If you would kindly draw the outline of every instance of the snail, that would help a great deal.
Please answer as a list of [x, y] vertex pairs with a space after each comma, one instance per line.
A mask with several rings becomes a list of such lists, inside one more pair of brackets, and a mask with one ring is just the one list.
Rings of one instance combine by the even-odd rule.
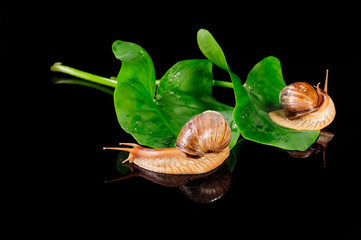
[[320, 83], [317, 84], [316, 89], [306, 82], [296, 82], [285, 87], [279, 94], [279, 100], [283, 109], [268, 113], [273, 122], [285, 127], [297, 130], [319, 130], [324, 128], [332, 122], [335, 116], [336, 112], [334, 104], [327, 92], [328, 82], [328, 70], [326, 70], [326, 76], [324, 88], [323, 90], [319, 88]]
[[125, 151], [129, 152], [129, 156], [123, 163], [128, 161], [148, 170], [160, 173], [173, 174], [199, 174], [211, 171], [221, 165], [229, 155], [230, 152], [229, 143], [231, 139], [231, 129], [226, 119], [218, 112], [209, 110], [193, 117], [183, 126], [177, 138], [176, 144], [176, 148], [152, 149], [144, 148], [137, 144], [131, 143], [120, 143], [120, 145], [129, 146], [133, 148], [113, 147], [103, 147], [106, 149]]

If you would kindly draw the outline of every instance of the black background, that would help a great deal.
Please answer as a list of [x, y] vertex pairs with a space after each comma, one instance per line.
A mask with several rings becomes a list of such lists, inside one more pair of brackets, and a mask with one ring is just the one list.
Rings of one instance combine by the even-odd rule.
[[[219, 234], [254, 238], [268, 236], [290, 238], [315, 236], [322, 239], [332, 236], [338, 239], [348, 239], [359, 232], [360, 196], [360, 165], [358, 153], [358, 106], [360, 38], [354, 6], [297, 4], [283, 6], [257, 4], [253, 6], [225, 3], [196, 3], [180, 2], [173, 4], [142, 3], [101, 5], [97, 4], [78, 5], [67, 3], [43, 5], [16, 6], [2, 9], [1, 22], [1, 42], [3, 107], [7, 115], [4, 126], [13, 128], [7, 142], [12, 157], [5, 162], [15, 166], [3, 172], [11, 173], [4, 184], [17, 183], [16, 187], [9, 187], [13, 211], [12, 221], [23, 226], [36, 216], [41, 219], [30, 231], [36, 233], [48, 228], [54, 235], [75, 233], [80, 234], [117, 234], [120, 238], [128, 234], [154, 236], [199, 236]], [[111, 96], [93, 89], [80, 86], [52, 84], [52, 77], [60, 75], [50, 72], [50, 65], [57, 62], [103, 76], [116, 76], [122, 63], [113, 56], [110, 45], [116, 40], [130, 41], [141, 45], [152, 57], [158, 79], [177, 61], [203, 57], [197, 46], [196, 35], [200, 28], [208, 29], [222, 47], [232, 69], [244, 82], [249, 71], [257, 62], [270, 55], [278, 57], [281, 61], [284, 78], [287, 84], [298, 81], [306, 81], [312, 84], [324, 81], [325, 70], [329, 69], [329, 94], [335, 102], [337, 113], [336, 119], [327, 129], [335, 134], [326, 153], [326, 169], [320, 154], [304, 159], [293, 159], [281, 150], [247, 141], [243, 146], [232, 177], [231, 188], [223, 198], [211, 204], [199, 204], [187, 199], [179, 189], [160, 186], [141, 178], [134, 178], [111, 184], [104, 184], [104, 180], [118, 177], [115, 165], [118, 153], [102, 150], [102, 146], [114, 146], [121, 142], [136, 142], [133, 138], [122, 130], [117, 121]], [[214, 95], [221, 101], [234, 106], [233, 91], [214, 87]], [[228, 79], [228, 75], [214, 67], [215, 79]]]

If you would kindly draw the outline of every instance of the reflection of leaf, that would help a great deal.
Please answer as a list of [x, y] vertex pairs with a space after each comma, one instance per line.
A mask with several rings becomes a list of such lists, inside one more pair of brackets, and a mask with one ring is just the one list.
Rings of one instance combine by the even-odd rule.
[[233, 117], [241, 133], [244, 138], [264, 144], [270, 145], [285, 149], [296, 150], [306, 150], [317, 138], [320, 131], [298, 131], [282, 127], [274, 123], [268, 116], [268, 112], [276, 108], [280, 108], [278, 101], [279, 92], [285, 85], [282, 75], [280, 64], [278, 59], [274, 57], [268, 57], [255, 65], [248, 75], [246, 83], [243, 86], [239, 77], [231, 71], [226, 61], [223, 51], [210, 33], [206, 30], [201, 29], [198, 33], [198, 43], [201, 50], [205, 56], [215, 64], [221, 68], [228, 71], [233, 83], [236, 99], [236, 105], [234, 110]]
[[139, 144], [157, 148], [168, 147], [174, 147], [177, 136], [182, 126], [192, 117], [206, 110], [215, 110], [224, 115], [232, 128], [232, 141], [229, 147], [233, 147], [237, 140], [239, 135], [239, 131], [233, 122], [232, 114], [233, 108], [217, 101], [212, 95], [212, 85], [213, 81], [212, 68], [212, 63], [207, 60], [187, 60], [179, 62], [169, 69], [160, 81], [157, 91], [156, 86], [155, 73], [152, 61], [147, 52], [139, 46], [132, 43], [120, 41], [116, 41], [113, 45], [113, 50], [116, 57], [122, 61], [122, 66], [117, 79], [117, 86], [114, 95], [114, 103], [119, 123], [127, 132], [133, 135]]
[[245, 139], [241, 137], [240, 138], [236, 144], [231, 151], [229, 156], [226, 161], [226, 163], [229, 168], [232, 173], [233, 171], [235, 166], [240, 152], [241, 152], [241, 149], [245, 141]]

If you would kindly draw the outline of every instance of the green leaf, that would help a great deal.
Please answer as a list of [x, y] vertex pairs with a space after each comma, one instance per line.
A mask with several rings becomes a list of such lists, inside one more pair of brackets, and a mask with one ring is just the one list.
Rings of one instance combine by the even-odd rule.
[[245, 141], [245, 139], [241, 137], [238, 140], [238, 141], [231, 151], [229, 156], [226, 161], [226, 163], [229, 168], [232, 173], [233, 171], [235, 166], [241, 151], [243, 145]]
[[228, 71], [229, 69], [223, 52], [221, 48], [214, 38], [210, 33], [210, 32], [204, 29], [200, 29], [197, 34], [197, 41], [200, 49], [205, 56], [209, 59], [216, 65], [224, 70]]
[[174, 147], [176, 139], [181, 128], [190, 118], [206, 110], [215, 110], [223, 114], [231, 126], [233, 135], [231, 140], [230, 147], [234, 146], [240, 134], [232, 118], [233, 108], [217, 101], [212, 95], [212, 84], [213, 80], [212, 69], [212, 63], [208, 60], [187, 60], [179, 62], [169, 69], [161, 79], [157, 91], [156, 84], [154, 66], [148, 53], [138, 45], [128, 42], [116, 41], [113, 45], [113, 51], [116, 57], [122, 61], [122, 66], [117, 79], [117, 86], [114, 95], [114, 102], [118, 120], [120, 124], [126, 132], [132, 134], [139, 144], [145, 145], [156, 148], [169, 147]]
[[298, 150], [302, 151], [307, 149], [318, 137], [320, 131], [299, 131], [283, 127], [273, 122], [269, 116], [269, 112], [281, 108], [279, 101], [279, 93], [286, 85], [283, 80], [281, 68], [279, 60], [274, 57], [267, 57], [253, 67], [248, 75], [247, 80], [243, 87], [239, 81], [233, 83], [236, 96], [236, 104], [234, 112], [234, 117], [243, 137], [264, 144], [270, 145], [289, 150]]
[[219, 45], [207, 30], [201, 29], [198, 33], [198, 40], [199, 48], [208, 59], [223, 69], [229, 72], [234, 88], [236, 99], [236, 105], [233, 113], [233, 117], [243, 137], [249, 140], [289, 150], [306, 150], [317, 138], [320, 131], [299, 131], [286, 128], [274, 123], [269, 117], [269, 112], [280, 108], [279, 102], [279, 93], [286, 85], [283, 79], [280, 63], [278, 59], [274, 57], [268, 57], [255, 65], [248, 75], [246, 83], [242, 85], [240, 78], [230, 70], [223, 52]]

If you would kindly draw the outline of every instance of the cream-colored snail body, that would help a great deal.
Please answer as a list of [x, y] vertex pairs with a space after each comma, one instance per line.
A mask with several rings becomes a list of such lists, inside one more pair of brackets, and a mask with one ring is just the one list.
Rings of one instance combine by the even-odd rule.
[[280, 92], [279, 99], [283, 109], [276, 111], [270, 112], [269, 115], [273, 122], [285, 127], [298, 130], [319, 130], [329, 125], [334, 119], [336, 112], [334, 104], [332, 100], [327, 93], [328, 79], [328, 69], [326, 75], [324, 90], [319, 88], [319, 83], [316, 87], [316, 90], [309, 84], [305, 82], [298, 82], [288, 85]]
[[219, 113], [215, 111], [206, 111], [193, 117], [184, 125], [179, 134], [176, 143], [176, 148], [154, 149], [145, 148], [133, 143], [121, 143], [119, 144], [133, 147], [134, 148], [110, 147], [106, 147], [103, 149], [109, 149], [125, 151], [129, 152], [129, 157], [123, 163], [128, 161], [148, 170], [156, 172], [171, 174], [199, 174], [211, 171], [221, 165], [229, 155], [230, 149], [228, 145], [231, 139], [231, 130], [229, 125], [225, 118]]

